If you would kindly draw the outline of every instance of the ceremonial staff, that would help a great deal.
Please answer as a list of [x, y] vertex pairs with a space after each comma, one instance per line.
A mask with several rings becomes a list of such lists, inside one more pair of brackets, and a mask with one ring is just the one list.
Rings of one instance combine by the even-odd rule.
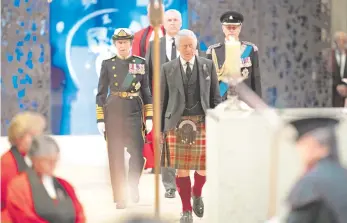
[[153, 136], [155, 163], [155, 217], [160, 219], [160, 211], [159, 188], [159, 184], [160, 162], [160, 142], [161, 136], [160, 132], [161, 128], [160, 99], [160, 53], [159, 32], [160, 26], [162, 23], [163, 15], [162, 0], [150, 0], [149, 15], [150, 13], [150, 22], [154, 29], [154, 53], [153, 76], [153, 86], [152, 90], [153, 96], [153, 106], [154, 110], [153, 121], [154, 123], [153, 128], [154, 132]]

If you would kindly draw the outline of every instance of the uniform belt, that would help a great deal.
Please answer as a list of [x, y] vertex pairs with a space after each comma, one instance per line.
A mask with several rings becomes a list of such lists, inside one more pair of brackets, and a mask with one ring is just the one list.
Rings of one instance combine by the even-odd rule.
[[135, 93], [127, 92], [111, 92], [111, 95], [116, 96], [118, 96], [122, 98], [137, 97], [139, 96], [139, 92], [133, 92]]

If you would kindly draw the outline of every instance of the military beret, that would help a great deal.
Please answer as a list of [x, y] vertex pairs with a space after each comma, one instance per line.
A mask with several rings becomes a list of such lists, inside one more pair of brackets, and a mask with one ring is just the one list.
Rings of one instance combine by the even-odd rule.
[[228, 11], [221, 15], [220, 20], [220, 22], [224, 25], [239, 25], [243, 23], [244, 19], [243, 15], [240, 13], [233, 11]]
[[131, 40], [135, 37], [134, 36], [131, 30], [130, 30], [126, 28], [119, 28], [115, 30], [113, 35], [112, 38], [114, 40]]

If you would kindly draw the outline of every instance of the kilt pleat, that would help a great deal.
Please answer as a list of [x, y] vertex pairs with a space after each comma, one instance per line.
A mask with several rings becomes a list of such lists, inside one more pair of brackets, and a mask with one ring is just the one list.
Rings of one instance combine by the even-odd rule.
[[204, 116], [183, 116], [179, 123], [185, 120], [190, 120], [194, 122], [197, 128], [195, 141], [191, 144], [187, 144], [183, 142], [179, 141], [178, 132], [178, 128], [165, 132], [165, 139], [164, 146], [162, 150], [162, 159], [165, 159], [162, 162], [163, 166], [170, 167], [177, 169], [186, 170], [206, 170], [206, 132], [205, 125]]

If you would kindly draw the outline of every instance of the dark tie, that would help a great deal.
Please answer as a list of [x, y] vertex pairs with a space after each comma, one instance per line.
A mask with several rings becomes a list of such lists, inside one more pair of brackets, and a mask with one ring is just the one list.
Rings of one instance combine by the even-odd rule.
[[173, 42], [172, 43], [171, 56], [171, 60], [176, 59], [177, 56], [176, 53], [175, 39], [176, 38], [172, 37]]
[[187, 65], [186, 70], [186, 75], [188, 80], [191, 78], [192, 72], [190, 65], [190, 63], [188, 62], [185, 64]]

